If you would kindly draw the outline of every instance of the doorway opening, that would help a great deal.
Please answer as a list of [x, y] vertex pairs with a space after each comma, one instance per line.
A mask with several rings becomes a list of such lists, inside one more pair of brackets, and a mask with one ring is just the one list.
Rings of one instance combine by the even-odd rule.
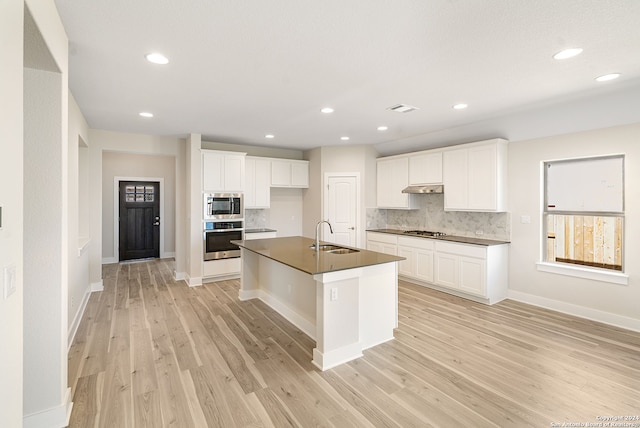
[[117, 215], [118, 231], [116, 244], [120, 262], [134, 260], [160, 257], [161, 231], [161, 194], [159, 181], [146, 181], [118, 180], [118, 211]]

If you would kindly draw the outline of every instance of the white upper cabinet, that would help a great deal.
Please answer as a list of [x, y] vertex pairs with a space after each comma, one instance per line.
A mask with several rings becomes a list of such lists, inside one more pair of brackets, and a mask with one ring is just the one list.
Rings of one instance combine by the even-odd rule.
[[271, 169], [271, 160], [267, 158], [251, 157], [247, 156], [245, 160], [245, 186], [244, 203], [245, 209], [270, 208], [270, 191]]
[[473, 211], [502, 212], [507, 211], [507, 141], [500, 139], [486, 141], [459, 146], [453, 150], [443, 151], [444, 209], [454, 211]]
[[409, 157], [409, 185], [441, 184], [443, 180], [442, 152], [437, 152], [433, 153], [422, 153], [414, 154]]
[[402, 190], [409, 185], [409, 157], [396, 157], [392, 158], [381, 158], [377, 159], [377, 208], [405, 209], [413, 209], [413, 198], [408, 194], [402, 193]]
[[243, 153], [202, 150], [203, 185], [202, 189], [206, 192], [243, 192], [245, 185], [245, 154]]
[[271, 187], [286, 187], [309, 188], [309, 161], [298, 160], [274, 159], [271, 162]]

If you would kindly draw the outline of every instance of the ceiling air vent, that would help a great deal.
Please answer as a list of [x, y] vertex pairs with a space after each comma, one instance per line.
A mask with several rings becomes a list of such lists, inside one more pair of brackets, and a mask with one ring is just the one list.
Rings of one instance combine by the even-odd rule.
[[406, 113], [419, 109], [416, 107], [404, 104], [398, 104], [388, 108], [388, 110], [401, 113]]

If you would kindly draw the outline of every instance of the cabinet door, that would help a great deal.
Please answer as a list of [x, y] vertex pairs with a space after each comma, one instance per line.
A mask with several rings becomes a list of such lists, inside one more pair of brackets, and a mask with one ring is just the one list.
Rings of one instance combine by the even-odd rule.
[[458, 256], [447, 253], [436, 252], [435, 257], [435, 282], [436, 284], [451, 288], [457, 288], [458, 278], [457, 280], [458, 266]]
[[409, 195], [402, 193], [403, 189], [408, 186], [408, 158], [403, 158], [378, 160], [377, 165], [377, 206], [381, 208], [409, 208]]
[[255, 191], [255, 208], [270, 208], [270, 194], [271, 164], [271, 160], [261, 159], [255, 159], [255, 175], [254, 173], [255, 181], [254, 185]]
[[292, 162], [290, 167], [291, 169], [291, 186], [296, 187], [303, 187], [308, 188], [309, 184], [308, 162]]
[[497, 148], [495, 144], [490, 145], [470, 148], [468, 152], [468, 208], [475, 210], [497, 210]]
[[415, 262], [415, 253], [414, 249], [410, 247], [398, 246], [397, 249], [397, 255], [401, 257], [405, 257], [406, 259], [399, 262], [398, 271], [399, 274], [409, 277], [415, 277], [415, 268], [414, 270]]
[[252, 158], [246, 158], [245, 163], [245, 180], [244, 203], [245, 209], [250, 209], [256, 207], [256, 181], [255, 174], [256, 164], [256, 160]]
[[432, 184], [437, 184], [442, 183], [443, 179], [442, 172], [443, 168], [442, 163], [442, 152], [431, 153], [416, 155], [409, 158], [409, 185]]
[[218, 192], [225, 191], [224, 186], [224, 155], [213, 153], [205, 153], [203, 155], [203, 191]]
[[429, 282], [433, 282], [434, 278], [434, 252], [430, 250], [416, 249], [414, 258], [415, 258], [414, 270], [415, 274], [415, 278], [425, 281]]
[[382, 249], [382, 243], [375, 241], [367, 241], [367, 250], [381, 253], [383, 252]]
[[461, 256], [459, 259], [459, 288], [463, 291], [473, 294], [482, 296], [486, 296], [486, 260]]
[[291, 184], [291, 166], [290, 162], [283, 160], [273, 160], [271, 163], [271, 186], [276, 187], [289, 187]]
[[443, 152], [443, 173], [444, 195], [444, 209], [467, 209], [468, 205], [468, 149], [460, 149]]
[[386, 254], [393, 255], [397, 255], [397, 246], [392, 244], [382, 243], [382, 245], [381, 252]]
[[244, 156], [228, 155], [224, 155], [224, 191], [231, 192], [244, 192], [245, 165], [245, 160]]

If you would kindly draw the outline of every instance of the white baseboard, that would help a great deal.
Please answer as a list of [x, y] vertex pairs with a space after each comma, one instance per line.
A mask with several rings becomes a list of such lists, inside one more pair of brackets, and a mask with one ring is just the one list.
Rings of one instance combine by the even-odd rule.
[[185, 274], [186, 278], [184, 279], [187, 284], [189, 287], [200, 286], [202, 285], [202, 278], [200, 277], [191, 277], [187, 274]]
[[118, 259], [115, 257], [104, 257], [106, 258], [102, 258], [102, 264], [111, 264], [118, 263]]
[[103, 282], [102, 278], [101, 280], [97, 282], [91, 283], [91, 292], [97, 292], [105, 290], [104, 289]]
[[84, 295], [81, 303], [78, 308], [68, 332], [68, 349], [70, 348], [76, 333], [85, 310], [92, 290], [92, 284], [87, 289]]
[[175, 252], [161, 252], [160, 257], [161, 258], [163, 259], [168, 258], [175, 258]]
[[187, 279], [187, 275], [186, 272], [180, 272], [174, 271], [174, 280], [177, 281], [185, 280]]
[[508, 290], [508, 298], [517, 301], [553, 310], [567, 314], [603, 323], [622, 328], [640, 332], [640, 319], [631, 318], [582, 306], [572, 304], [513, 290]]
[[23, 428], [40, 428], [63, 427], [67, 427], [69, 423], [73, 403], [71, 400], [71, 388], [67, 388], [63, 402], [58, 406], [39, 412], [24, 416], [23, 419]]
[[291, 308], [272, 296], [262, 290], [257, 290], [258, 298], [277, 312], [297, 327], [315, 341], [316, 335], [316, 327], [314, 323], [307, 320], [291, 309]]

